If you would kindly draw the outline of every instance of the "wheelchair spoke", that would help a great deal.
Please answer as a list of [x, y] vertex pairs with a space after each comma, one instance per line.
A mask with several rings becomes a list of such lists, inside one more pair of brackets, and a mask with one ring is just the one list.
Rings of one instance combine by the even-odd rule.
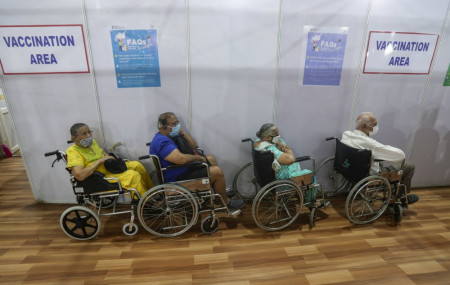
[[357, 184], [352, 192], [347, 199], [346, 208], [348, 218], [354, 223], [359, 224], [363, 224], [371, 222], [378, 218], [383, 213], [386, 208], [390, 193], [387, 182], [379, 178], [372, 178], [368, 177]]
[[168, 237], [171, 236], [176, 236], [181, 234], [191, 227], [196, 220], [196, 215], [197, 211], [195, 201], [182, 187], [175, 185], [161, 185], [156, 187], [155, 191], [143, 197], [140, 203], [139, 210], [139, 218], [143, 227], [155, 235]]
[[274, 182], [274, 184], [269, 184], [265, 190], [258, 194], [254, 201], [252, 214], [256, 224], [262, 228], [269, 231], [282, 229], [288, 226], [297, 218], [300, 213], [301, 205], [300, 190], [294, 183], [280, 182]]
[[85, 207], [79, 206], [75, 206], [68, 209], [61, 215], [60, 222], [62, 228], [65, 233], [71, 237], [77, 239], [84, 240], [89, 239], [93, 237], [98, 234], [100, 226], [100, 221], [93, 211]]

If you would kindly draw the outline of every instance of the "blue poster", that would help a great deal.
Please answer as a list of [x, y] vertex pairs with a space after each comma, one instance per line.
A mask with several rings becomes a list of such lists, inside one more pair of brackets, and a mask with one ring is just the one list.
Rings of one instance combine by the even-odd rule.
[[347, 34], [337, 33], [309, 32], [308, 35], [307, 47], [304, 72], [303, 83], [305, 85], [320, 85], [339, 86], [340, 84], [341, 75], [345, 50]]
[[145, 87], [161, 87], [158, 50], [157, 41], [157, 34], [156, 30], [111, 30], [111, 37], [117, 85], [118, 88]]

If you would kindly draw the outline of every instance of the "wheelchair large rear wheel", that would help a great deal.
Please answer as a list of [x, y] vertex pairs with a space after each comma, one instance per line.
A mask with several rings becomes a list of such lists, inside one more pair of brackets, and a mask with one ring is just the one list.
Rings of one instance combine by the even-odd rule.
[[235, 176], [233, 180], [233, 190], [238, 192], [237, 193], [241, 198], [249, 200], [254, 198], [256, 194], [260, 188], [256, 180], [254, 173], [253, 166], [253, 162], [249, 162], [240, 168], [238, 172]]
[[81, 240], [87, 240], [91, 239], [96, 236], [99, 232], [101, 226], [101, 222], [97, 214], [90, 209], [86, 207], [82, 206], [74, 206], [65, 210], [62, 214], [60, 218], [60, 224], [63, 231], [70, 237], [74, 239]]
[[149, 232], [155, 235], [163, 237], [172, 237], [181, 235], [191, 228], [197, 222], [198, 214], [198, 205], [190, 191], [183, 187], [175, 184], [163, 184], [152, 188], [141, 197], [138, 207], [138, 217], [142, 226]]
[[345, 206], [347, 216], [350, 221], [355, 224], [365, 224], [373, 222], [382, 215], [388, 206], [390, 200], [391, 192], [390, 183], [384, 178], [380, 176], [371, 176], [363, 179], [356, 184], [352, 189], [347, 198]]
[[252, 215], [255, 222], [259, 227], [267, 231], [275, 231], [283, 229], [289, 226], [297, 219], [301, 212], [303, 204], [303, 197], [301, 189], [297, 184], [290, 180], [277, 180], [268, 184], [260, 190], [253, 201], [252, 210]]
[[346, 192], [349, 190], [350, 185], [349, 181], [344, 178], [341, 174], [337, 173], [334, 169], [334, 157], [329, 157], [320, 163], [316, 171], [316, 175], [317, 181], [321, 184], [323, 188], [325, 193], [329, 196], [335, 195], [339, 193]]

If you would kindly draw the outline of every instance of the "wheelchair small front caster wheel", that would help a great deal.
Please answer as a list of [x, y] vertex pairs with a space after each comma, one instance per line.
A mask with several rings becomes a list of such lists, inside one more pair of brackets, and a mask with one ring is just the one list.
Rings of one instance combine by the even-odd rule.
[[62, 214], [60, 218], [60, 224], [63, 231], [70, 237], [74, 239], [81, 240], [88, 240], [93, 238], [100, 232], [101, 222], [97, 214], [90, 209], [86, 207], [82, 206], [74, 206], [65, 210]]
[[403, 213], [402, 205], [398, 203], [397, 202], [394, 206], [394, 216], [393, 218], [395, 223], [397, 224], [401, 223], [403, 215], [402, 211]]
[[219, 223], [219, 219], [216, 217], [211, 215], [202, 220], [201, 227], [201, 228], [203, 232], [207, 234], [211, 234], [218, 230]]
[[128, 236], [132, 236], [136, 234], [138, 231], [138, 227], [134, 222], [131, 228], [130, 230], [130, 223], [128, 223], [124, 225], [122, 229], [124, 234]]
[[318, 208], [314, 207], [310, 209], [309, 223], [311, 228], [314, 227], [315, 227], [316, 217], [316, 213], [317, 209]]

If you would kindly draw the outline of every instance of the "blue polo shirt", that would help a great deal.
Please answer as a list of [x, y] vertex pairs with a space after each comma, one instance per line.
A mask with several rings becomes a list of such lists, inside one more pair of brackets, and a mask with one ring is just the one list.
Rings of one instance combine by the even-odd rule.
[[[162, 168], [165, 168], [170, 165], [174, 164], [164, 159], [177, 148], [178, 148], [174, 141], [168, 137], [159, 133], [156, 133], [150, 145], [150, 149], [149, 150], [150, 154], [158, 156]], [[176, 178], [187, 171], [189, 169], [185, 167], [181, 168], [173, 169], [164, 171], [164, 178], [165, 182], [171, 182], [176, 181]]]

